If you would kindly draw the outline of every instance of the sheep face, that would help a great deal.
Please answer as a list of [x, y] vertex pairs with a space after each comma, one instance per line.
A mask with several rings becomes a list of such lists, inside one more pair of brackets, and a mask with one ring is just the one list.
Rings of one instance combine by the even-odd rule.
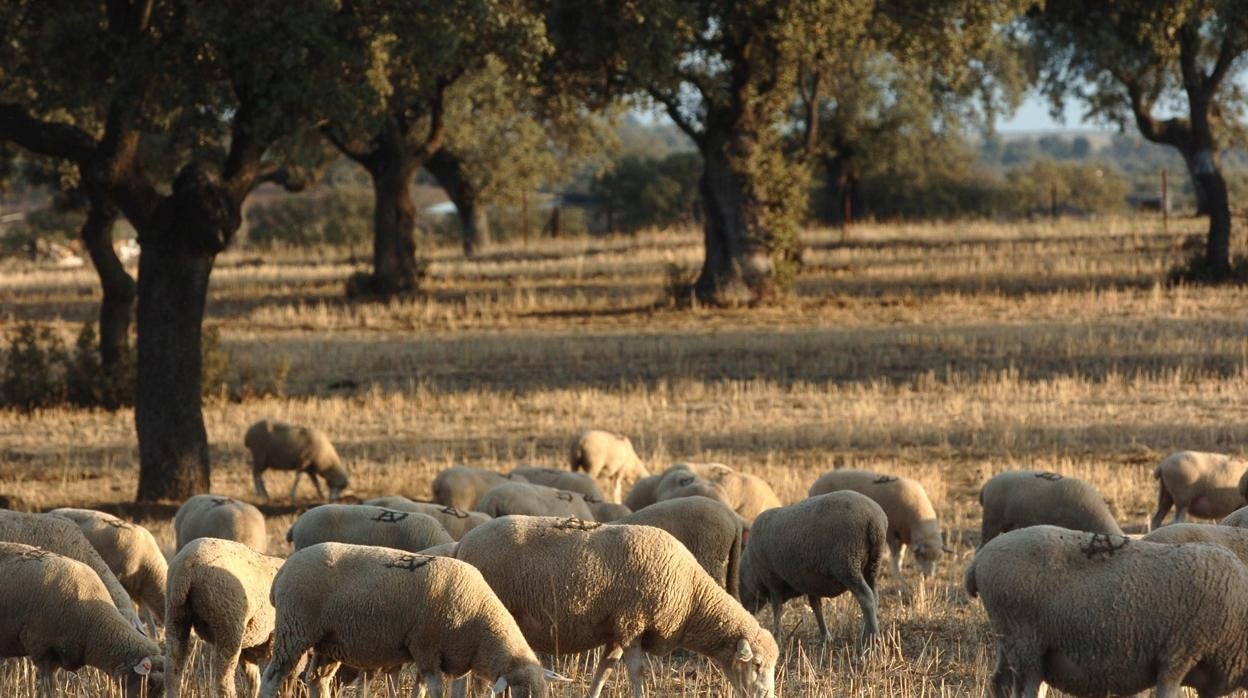
[[937, 564], [945, 551], [941, 545], [934, 544], [930, 542], [917, 542], [912, 547], [915, 560], [922, 576], [931, 576], [934, 572]]
[[501, 676], [494, 686], [493, 691], [495, 695], [501, 695], [510, 688], [512, 698], [545, 698], [549, 695], [548, 680], [565, 681], [570, 680], [537, 664], [526, 664], [518, 667]]
[[341, 467], [335, 466], [324, 471], [323, 476], [328, 485], [329, 493], [329, 498], [331, 502], [339, 500], [343, 492], [348, 486], [348, 478], [344, 470]]
[[735, 651], [726, 664], [719, 662], [721, 668], [733, 687], [735, 695], [751, 698], [774, 698], [774, 674], [779, 652], [774, 639], [770, 633], [760, 628], [752, 639], [742, 638], [738, 641]]
[[143, 689], [146, 684], [146, 695], [163, 695], [163, 674], [161, 670], [164, 662], [157, 662], [151, 657], [143, 657], [131, 666], [122, 668], [125, 686], [125, 697], [136, 697], [144, 695]]

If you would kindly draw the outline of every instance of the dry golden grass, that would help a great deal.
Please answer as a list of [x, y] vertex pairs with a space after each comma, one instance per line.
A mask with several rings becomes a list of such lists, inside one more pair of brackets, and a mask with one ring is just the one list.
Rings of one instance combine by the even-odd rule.
[[[673, 267], [689, 274], [698, 263], [698, 233], [646, 233], [635, 238], [581, 239], [499, 247], [478, 260], [463, 260], [450, 248], [432, 251], [427, 295], [385, 304], [350, 305], [341, 300], [342, 279], [355, 267], [343, 252], [265, 254], [244, 250], [225, 254], [215, 275], [209, 318], [238, 359], [262, 367], [290, 362], [289, 396], [206, 406], [216, 492], [252, 498], [241, 433], [263, 415], [318, 425], [329, 432], [352, 471], [354, 492], [362, 498], [391, 493], [427, 498], [432, 475], [453, 462], [508, 469], [520, 460], [562, 467], [567, 439], [580, 426], [603, 425], [630, 434], [646, 461], [658, 467], [678, 459], [715, 459], [764, 476], [787, 502], [800, 498], [819, 473], [842, 464], [913, 476], [928, 488], [956, 552], [911, 599], [887, 573], [881, 584], [885, 646], [863, 659], [850, 649], [861, 620], [848, 597], [826, 604], [835, 642], [820, 646], [808, 608], [796, 600], [787, 609], [780, 695], [893, 696], [979, 696], [994, 653], [983, 610], [961, 590], [962, 573], [978, 539], [977, 487], [1000, 470], [1037, 467], [1082, 477], [1097, 484], [1128, 531], [1140, 531], [1156, 497], [1150, 468], [1168, 451], [1184, 448], [1238, 452], [1248, 438], [1248, 325], [1245, 288], [1167, 287], [1164, 273], [1188, 253], [1183, 244], [1202, 224], [1183, 220], [1166, 232], [1152, 219], [1100, 221], [855, 227], [844, 241], [839, 231], [810, 230], [805, 271], [793, 296], [777, 306], [751, 310], [672, 310], [663, 297]], [[26, 417], [0, 412], [0, 493], [15, 494], [39, 506], [114, 506], [133, 497], [137, 459], [131, 414], [56, 409]], [[67, 335], [93, 315], [96, 296], [90, 273], [7, 268], [0, 273], [1, 329], [26, 318], [55, 321]], [[724, 688], [719, 676], [697, 657], [653, 661], [652, 694], [663, 696], [709, 695]], [[29, 664], [0, 663], [0, 694], [33, 696]], [[581, 657], [554, 663], [579, 681], [555, 695], [579, 695], [593, 668]], [[171, 506], [145, 512], [158, 540], [172, 548]], [[273, 550], [284, 550], [290, 507], [269, 508]], [[98, 675], [63, 676], [69, 695], [96, 695]], [[625, 679], [610, 683], [610, 696], [628, 695]], [[289, 475], [268, 474], [278, 493]]]

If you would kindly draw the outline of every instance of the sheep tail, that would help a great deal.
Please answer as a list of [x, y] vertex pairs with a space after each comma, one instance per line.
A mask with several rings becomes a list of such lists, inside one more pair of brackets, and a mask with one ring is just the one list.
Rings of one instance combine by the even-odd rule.
[[172, 624], [180, 621], [185, 614], [185, 610], [189, 597], [191, 582], [190, 578], [186, 571], [185, 566], [180, 565], [178, 569], [171, 569], [168, 575], [166, 595], [166, 605], [164, 611], [166, 624]]
[[967, 568], [964, 579], [964, 587], [969, 597], [973, 598], [977, 598], [978, 590], [975, 575], [975, 564], [976, 560], [972, 558], [972, 561]]
[[293, 545], [293, 531], [294, 525], [293, 527], [293, 523], [288, 529], [286, 533], [285, 538], [287, 542]]
[[570, 457], [570, 469], [573, 471], [588, 471], [588, 459], [582, 445], [579, 441], [571, 446]]
[[740, 565], [740, 561], [742, 553], [742, 547], [743, 529], [739, 529], [734, 537], [729, 552], [726, 569], [726, 589], [734, 599], [740, 600], [739, 585]]
[[877, 580], [883, 565], [883, 552], [886, 545], [886, 532], [874, 526], [869, 526], [867, 530], [867, 547], [868, 555], [863, 572], [864, 579], [874, 591], [877, 587]]

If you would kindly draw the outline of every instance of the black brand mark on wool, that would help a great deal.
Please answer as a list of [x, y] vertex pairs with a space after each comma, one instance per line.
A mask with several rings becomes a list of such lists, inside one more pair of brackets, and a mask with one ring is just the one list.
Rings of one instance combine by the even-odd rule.
[[228, 504], [232, 501], [230, 498], [222, 497], [215, 497], [211, 499], [215, 507], [216, 506], [220, 506]]
[[409, 513], [389, 510], [384, 510], [371, 520], [386, 523], [393, 523], [401, 521], [409, 517]]
[[591, 521], [587, 521], [574, 517], [562, 520], [552, 526], [554, 528], [564, 530], [572, 530], [589, 531], [601, 527], [603, 524]]
[[1051, 481], [1056, 481], [1064, 478], [1063, 476], [1057, 473], [1051, 472], [1042, 472], [1036, 474], [1035, 477], [1046, 480]]
[[1093, 534], [1087, 545], [1081, 548], [1081, 552], [1091, 560], [1108, 558], [1127, 545], [1129, 539], [1123, 537], [1097, 533]]
[[568, 492], [557, 492], [556, 495], [557, 499], [569, 502], [573, 501], [573, 495]]
[[468, 518], [469, 514], [451, 506], [447, 506], [441, 510], [442, 513], [462, 519]]
[[114, 518], [112, 519], [103, 519], [106, 524], [115, 528], [124, 529], [133, 529], [135, 524], [119, 519]]
[[407, 571], [414, 571], [429, 564], [435, 558], [430, 556], [420, 555], [406, 555], [395, 559], [385, 564], [385, 568], [400, 569]]
[[21, 552], [19, 555], [20, 558], [36, 560], [40, 560], [51, 557], [55, 557], [58, 555], [51, 551], [41, 548], [34, 548], [30, 550]]
[[883, 475], [873, 481], [873, 484], [886, 484], [894, 482], [898, 480], [898, 477], [894, 476], [887, 475]]

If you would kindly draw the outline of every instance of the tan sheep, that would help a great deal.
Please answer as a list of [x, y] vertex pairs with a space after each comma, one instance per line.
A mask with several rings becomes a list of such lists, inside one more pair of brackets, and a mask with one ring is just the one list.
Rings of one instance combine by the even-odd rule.
[[280, 682], [291, 674], [299, 658], [312, 649], [317, 658], [311, 682], [322, 687], [332, 678], [340, 662], [366, 670], [385, 669], [411, 662], [433, 696], [442, 696], [442, 674], [458, 677], [470, 673], [494, 683], [495, 694], [510, 689], [514, 697], [545, 698], [548, 678], [557, 676], [544, 670], [513, 619], [476, 569], [453, 558], [429, 556], [370, 546], [323, 543], [292, 554], [273, 583], [271, 597], [277, 612], [273, 658], [265, 669], [261, 696], [275, 698]]
[[922, 575], [930, 576], [943, 553], [949, 552], [945, 547], [939, 522], [930, 500], [921, 483], [911, 479], [862, 470], [844, 469], [826, 473], [815, 481], [809, 491], [809, 497], [844, 490], [856, 491], [873, 499], [885, 512], [888, 518], [888, 542], [893, 571], [897, 579], [901, 580], [901, 568], [906, 548], [912, 550]]
[[667, 471], [644, 477], [634, 483], [623, 503], [635, 512], [657, 502], [657, 487]]
[[461, 540], [456, 558], [475, 565], [513, 616], [530, 645], [538, 652], [563, 654], [583, 652], [605, 645], [604, 656], [594, 674], [588, 697], [597, 698], [610, 671], [624, 658], [635, 696], [643, 694], [643, 653], [665, 655], [681, 647], [711, 658], [724, 671], [735, 692], [756, 698], [773, 695], [778, 648], [772, 636], [700, 567], [693, 555], [668, 532], [649, 526], [599, 524], [582, 520], [547, 517], [503, 517], [472, 530]]
[[1219, 545], [1232, 551], [1248, 565], [1248, 530], [1241, 528], [1211, 524], [1180, 523], [1161, 527], [1147, 534], [1141, 539], [1149, 542], [1175, 544], [1190, 543], [1209, 543]]
[[252, 455], [254, 487], [257, 495], [269, 499], [262, 475], [265, 470], [277, 470], [296, 471], [289, 498], [294, 502], [300, 475], [307, 473], [313, 484], [319, 499], [324, 497], [317, 476], [325, 479], [329, 489], [329, 501], [336, 501], [349, 484], [348, 476], [335, 449], [325, 433], [313, 428], [293, 425], [270, 419], [266, 419], [255, 423], [245, 432], [244, 443]]
[[1220, 521], [1218, 525], [1233, 527], [1244, 528], [1248, 528], [1248, 505], [1236, 510]]
[[560, 516], [572, 516], [593, 521], [593, 514], [584, 498], [581, 494], [528, 483], [516, 482], [505, 482], [492, 488], [483, 495], [474, 508], [493, 517], [513, 515]]
[[662, 529], [671, 534], [688, 549], [706, 572], [735, 598], [739, 598], [738, 581], [745, 523], [742, 518], [722, 503], [702, 497], [686, 497], [653, 504], [619, 519], [612, 523], [651, 526]]
[[570, 447], [569, 462], [572, 471], [583, 471], [596, 481], [609, 485], [613, 501], [620, 503], [623, 481], [639, 479], [651, 475], [637, 454], [630, 440], [626, 437], [601, 430], [590, 429], [579, 432], [573, 439]]
[[269, 599], [270, 586], [284, 560], [256, 552], [242, 543], [214, 538], [198, 538], [185, 546], [173, 559], [169, 568], [166, 677], [167, 698], [178, 698], [181, 690], [181, 673], [186, 663], [192, 629], [212, 647], [212, 684], [216, 695], [223, 698], [234, 698], [236, 674], [248, 681], [247, 695], [254, 695], [259, 686], [260, 670], [258, 665], [269, 657], [274, 621], [274, 611]]
[[163, 625], [166, 600], [165, 592], [168, 564], [155, 538], [148, 529], [106, 513], [89, 509], [57, 508], [48, 513], [67, 518], [76, 524], [116, 577], [129, 596], [153, 617], [158, 625]]
[[965, 587], [970, 597], [980, 597], [998, 641], [996, 666], [991, 679], [991, 695], [1042, 696], [1042, 682], [1076, 696], [1133, 695], [1154, 687], [1158, 698], [1180, 698], [1183, 686], [1192, 686], [1200, 696], [1220, 696], [1248, 686], [1248, 591], [1248, 569], [1230, 550], [1209, 544], [1164, 545], [1111, 534], [1081, 532], [1053, 526], [1036, 526], [1001, 534], [980, 549], [965, 573]]
[[454, 541], [437, 519], [421, 513], [405, 512], [373, 506], [346, 504], [327, 504], [310, 509], [299, 516], [287, 532], [286, 539], [298, 550], [325, 542], [334, 542], [381, 546], [414, 552]]
[[500, 473], [490, 470], [458, 465], [443, 470], [436, 475], [432, 483], [432, 499], [437, 503], [465, 511], [472, 510], [483, 495], [490, 489], [499, 484], [514, 481], [526, 482], [523, 477]]
[[1158, 507], [1150, 522], [1151, 530], [1160, 527], [1171, 506], [1175, 508], [1174, 523], [1182, 522], [1187, 513], [1202, 518], [1221, 519], [1246, 503], [1240, 488], [1241, 480], [1248, 472], [1248, 461], [1223, 454], [1187, 451], [1170, 454], [1155, 467], [1154, 476], [1159, 482]]
[[50, 514], [19, 513], [7, 510], [0, 510], [0, 540], [39, 547], [83, 563], [95, 571], [119, 611], [139, 632], [145, 632], [144, 626], [137, 615], [134, 603], [124, 587], [75, 523], [64, 517]]
[[764, 511], [754, 522], [741, 562], [740, 591], [742, 602], [748, 610], [756, 611], [769, 602], [773, 616], [773, 635], [780, 637], [781, 609], [785, 600], [804, 595], [812, 607], [823, 642], [831, 639], [822, 612], [822, 599], [850, 591], [863, 613], [864, 626], [861, 641], [865, 648], [878, 632], [878, 599], [874, 590], [887, 538], [888, 519], [883, 509], [873, 499], [854, 491], [845, 490], [815, 496], [788, 506]]
[[596, 501], [605, 501], [605, 496], [594, 479], [585, 473], [553, 468], [522, 466], [512, 470], [510, 474], [514, 476], [519, 476], [530, 483], [568, 491], [576, 492]]
[[186, 500], [175, 514], [174, 523], [177, 551], [196, 538], [209, 537], [235, 541], [247, 545], [257, 552], [266, 553], [268, 545], [268, 537], [264, 515], [255, 506], [237, 499], [213, 494], [194, 495]]
[[1003, 532], [1030, 526], [1047, 524], [1094, 533], [1124, 535], [1103, 498], [1093, 485], [1082, 480], [1049, 472], [1027, 471], [1007, 471], [994, 476], [984, 484], [978, 497], [983, 509], [980, 547]]
[[160, 690], [160, 647], [135, 628], [132, 621], [122, 615], [96, 572], [85, 564], [42, 548], [13, 542], [0, 542], [0, 575], [5, 589], [0, 598], [0, 657], [30, 657], [38, 669], [39, 698], [53, 698], [55, 669], [74, 671], [89, 665], [123, 682], [126, 696], [140, 696], [144, 681], [150, 678], [153, 692]]
[[592, 501], [586, 500], [594, 521], [604, 523], [608, 523], [617, 521], [631, 514], [631, 510], [625, 505], [610, 502]]
[[365, 505], [378, 506], [399, 511], [426, 514], [438, 520], [454, 540], [458, 540], [469, 530], [490, 520], [490, 515], [481, 512], [465, 511], [449, 506], [428, 502], [417, 502], [401, 496], [387, 496], [364, 501]]
[[763, 511], [781, 506], [781, 502], [770, 486], [759, 477], [738, 471], [719, 463], [682, 463], [670, 467], [656, 488], [658, 502], [680, 497], [701, 496], [721, 501], [750, 523]]

